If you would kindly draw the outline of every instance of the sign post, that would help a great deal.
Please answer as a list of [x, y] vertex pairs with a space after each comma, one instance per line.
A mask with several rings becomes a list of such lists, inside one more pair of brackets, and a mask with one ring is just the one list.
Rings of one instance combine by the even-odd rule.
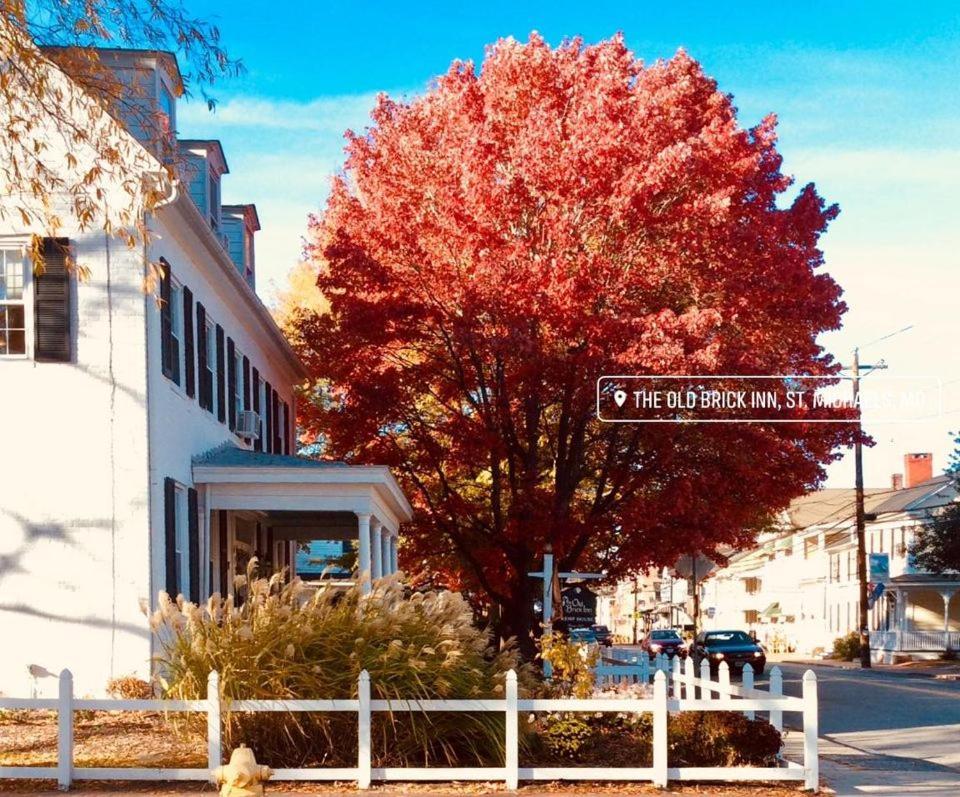
[[[549, 634], [552, 630], [553, 580], [554, 574], [554, 557], [552, 553], [544, 553], [543, 558], [543, 571], [531, 572], [527, 576], [541, 578], [543, 582], [543, 601], [542, 618], [543, 634]], [[603, 578], [605, 574], [572, 572], [561, 572], [557, 574], [559, 579], [581, 579], [586, 580]], [[548, 661], [543, 661], [544, 676], [549, 679], [552, 674], [552, 667]]]

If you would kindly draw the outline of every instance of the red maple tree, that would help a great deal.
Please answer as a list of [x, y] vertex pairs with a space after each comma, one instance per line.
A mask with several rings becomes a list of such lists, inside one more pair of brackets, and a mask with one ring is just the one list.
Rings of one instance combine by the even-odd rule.
[[817, 333], [838, 327], [845, 308], [838, 285], [824, 272], [817, 240], [835, 214], [808, 184], [783, 208], [777, 203], [792, 181], [780, 171], [773, 116], [748, 131], [739, 126], [732, 101], [687, 53], [644, 67], [618, 37], [589, 47], [576, 39], [553, 49], [535, 35], [527, 43], [503, 40], [489, 49], [479, 75], [469, 63], [456, 62], [425, 94], [405, 104], [381, 96], [366, 132], [348, 135], [347, 159], [323, 213], [311, 220], [307, 252], [331, 309], [325, 314], [302, 312], [294, 321], [303, 356], [317, 382], [314, 397], [302, 407], [301, 424], [335, 458], [390, 465], [414, 499], [417, 519], [405, 532], [404, 565], [469, 591], [500, 610], [502, 633], [528, 639], [539, 582], [528, 577], [549, 544], [561, 569], [605, 569], [611, 577], [751, 539], [775, 512], [823, 477], [822, 467], [852, 432], [830, 424], [740, 425], [601, 424], [595, 419], [596, 379], [600, 374], [831, 374], [837, 367], [816, 343]]

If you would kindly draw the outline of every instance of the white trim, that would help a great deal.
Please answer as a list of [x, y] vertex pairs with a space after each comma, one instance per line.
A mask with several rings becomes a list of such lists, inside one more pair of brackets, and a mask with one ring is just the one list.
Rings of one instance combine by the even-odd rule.
[[362, 465], [317, 467], [265, 466], [259, 467], [237, 466], [221, 466], [193, 464], [194, 483], [222, 484], [303, 485], [362, 485], [383, 489], [376, 491], [386, 497], [390, 508], [401, 522], [412, 520], [413, 512], [412, 507], [390, 470], [385, 466]]
[[0, 300], [3, 307], [11, 304], [18, 305], [22, 303], [24, 311], [25, 342], [24, 353], [20, 354], [0, 354], [0, 362], [7, 361], [21, 361], [34, 359], [34, 300], [33, 296], [34, 284], [33, 272], [27, 253], [30, 243], [29, 237], [20, 235], [13, 236], [0, 236], [0, 250], [8, 250], [19, 249], [23, 271], [22, 300]]

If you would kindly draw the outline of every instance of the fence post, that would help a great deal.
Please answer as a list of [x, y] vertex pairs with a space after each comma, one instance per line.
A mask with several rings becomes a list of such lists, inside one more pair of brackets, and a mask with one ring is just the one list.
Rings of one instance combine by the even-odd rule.
[[506, 701], [505, 732], [505, 782], [508, 790], [516, 790], [518, 786], [519, 753], [518, 708], [518, 684], [516, 672], [511, 669], [506, 673], [506, 686], [505, 695]]
[[802, 685], [804, 741], [805, 788], [815, 792], [819, 792], [818, 728], [818, 708], [817, 679], [815, 674], [812, 670], [808, 670], [804, 673]]
[[207, 724], [208, 746], [208, 768], [212, 774], [213, 770], [220, 766], [222, 762], [221, 707], [219, 685], [219, 676], [217, 671], [211, 671], [208, 676], [207, 687]]
[[73, 677], [69, 669], [63, 669], [59, 677], [58, 704], [58, 742], [57, 769], [58, 789], [67, 790], [71, 787], [72, 777], [74, 744], [73, 723]]
[[718, 696], [722, 699], [730, 697], [730, 671], [729, 666], [725, 661], [721, 661], [718, 670]]
[[[743, 665], [742, 676], [742, 686], [744, 690], [753, 690], [754, 686], [754, 673], [752, 665], [748, 663]], [[744, 712], [747, 719], [751, 720], [755, 719], [755, 712], [752, 710], [748, 710]], [[752, 699], [752, 695], [748, 693], [744, 696], [748, 699]]]
[[[771, 697], [780, 698], [783, 694], [783, 685], [782, 672], [778, 666], [774, 666], [770, 673], [769, 690]], [[782, 732], [783, 726], [783, 714], [781, 709], [772, 709], [769, 713], [769, 722], [773, 727]]]
[[704, 700], [712, 700], [712, 691], [710, 687], [711, 679], [711, 674], [709, 662], [708, 658], [703, 658], [700, 663], [701, 697]]
[[681, 667], [678, 654], [673, 657], [672, 664], [672, 685], [673, 697], [676, 699], [680, 699], [682, 695]]
[[694, 666], [692, 656], [688, 655], [684, 662], [684, 679], [686, 684], [685, 695], [688, 700], [696, 700], [696, 690], [694, 680]]
[[371, 782], [371, 700], [370, 675], [366, 670], [362, 670], [359, 676], [358, 685], [358, 772], [357, 779], [358, 789], [369, 789]]
[[653, 685], [653, 698], [654, 702], [653, 721], [653, 785], [664, 788], [668, 785], [668, 750], [667, 727], [668, 716], [666, 675], [662, 670], [658, 670], [654, 676]]

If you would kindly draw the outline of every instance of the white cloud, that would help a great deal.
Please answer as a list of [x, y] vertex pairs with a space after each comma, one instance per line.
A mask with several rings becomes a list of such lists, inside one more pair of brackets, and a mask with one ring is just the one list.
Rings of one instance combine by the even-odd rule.
[[185, 103], [178, 107], [178, 127], [215, 127], [221, 131], [225, 128], [256, 128], [260, 130], [306, 131], [333, 134], [340, 137], [347, 128], [361, 129], [366, 124], [377, 97], [376, 93], [361, 94], [319, 98], [306, 102], [239, 96], [217, 104], [215, 111], [210, 112], [202, 102]]

